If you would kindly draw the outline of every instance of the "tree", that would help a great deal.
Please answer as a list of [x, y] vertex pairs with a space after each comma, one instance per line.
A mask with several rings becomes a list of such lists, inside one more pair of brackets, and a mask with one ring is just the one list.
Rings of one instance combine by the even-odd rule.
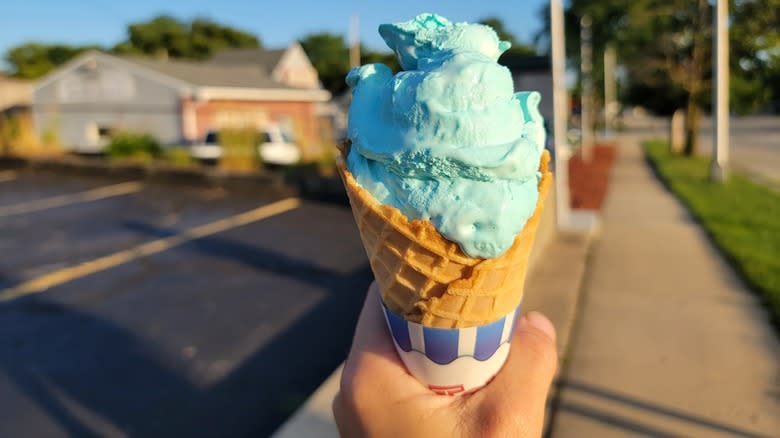
[[361, 46], [361, 65], [376, 63], [381, 63], [386, 65], [396, 73], [401, 70], [400, 64], [396, 54], [392, 52], [378, 52]]
[[[682, 105], [686, 110], [686, 154], [693, 155], [696, 151], [699, 114], [711, 105], [712, 53], [712, 7], [708, 0], [572, 0], [566, 10], [567, 54], [574, 61], [579, 59], [579, 17], [587, 15], [591, 17], [593, 24], [594, 77], [600, 78], [602, 63], [598, 57], [607, 42], [616, 45], [619, 61], [628, 74], [622, 97], [623, 102], [640, 104], [660, 114], [671, 114]], [[773, 99], [778, 100], [780, 88], [772, 78], [780, 77], [780, 35], [780, 0], [731, 0], [731, 83], [732, 109], [742, 112], [751, 111]], [[545, 37], [542, 33], [537, 36], [537, 41]]]
[[36, 79], [43, 76], [53, 69], [71, 59], [84, 51], [94, 48], [94, 46], [88, 47], [75, 47], [64, 45], [49, 45], [41, 43], [31, 42], [9, 49], [5, 56], [5, 60], [12, 66], [13, 70], [9, 72], [14, 77], [26, 79]]
[[500, 18], [496, 17], [488, 17], [479, 21], [479, 23], [489, 26], [495, 30], [500, 40], [511, 42], [511, 48], [506, 52], [523, 55], [536, 55], [536, 50], [532, 47], [526, 44], [519, 42], [514, 35], [509, 32]]
[[[186, 58], [203, 59], [224, 48], [249, 48], [260, 47], [260, 42], [257, 37], [249, 33], [203, 19], [196, 19], [188, 23], [179, 21], [169, 16], [159, 16], [147, 22], [130, 24], [127, 29], [128, 39], [116, 45], [111, 51], [119, 54], [152, 55], [164, 54], [173, 58]], [[82, 46], [76, 47], [58, 44], [36, 43], [32, 42], [10, 49], [4, 56], [13, 69], [10, 73], [17, 78], [37, 79], [86, 50], [103, 50], [97, 46]]]
[[349, 49], [344, 40], [343, 36], [327, 33], [317, 33], [304, 36], [299, 42], [308, 56], [314, 67], [317, 71], [323, 86], [336, 96], [346, 90], [347, 86], [345, 82], [345, 77], [349, 70]]
[[780, 111], [780, 0], [742, 0], [730, 5], [730, 11], [732, 15], [730, 33], [731, 100], [733, 108], [739, 112], [750, 112], [769, 102], [774, 102], [776, 111]]
[[[631, 62], [630, 73], [633, 81], [652, 86], [673, 84], [683, 90], [686, 114], [684, 154], [690, 156], [695, 155], [697, 150], [700, 114], [702, 106], [709, 101], [712, 73], [712, 8], [707, 0], [643, 0], [644, 16], [639, 10], [631, 9], [625, 29], [621, 29], [626, 45], [634, 49], [622, 55]], [[629, 25], [636, 29], [631, 31]], [[645, 12], [653, 11], [652, 15]]]
[[182, 58], [203, 59], [213, 55], [216, 51], [226, 48], [253, 48], [260, 47], [260, 40], [252, 34], [204, 19], [196, 19], [188, 23], [177, 20], [172, 17], [163, 15], [154, 18], [147, 22], [135, 23], [128, 25], [128, 39], [115, 46], [112, 51], [119, 54], [164, 55], [173, 58]]
[[221, 25], [212, 21], [203, 19], [196, 19], [191, 22], [190, 28], [192, 48], [195, 57], [204, 58], [221, 49], [228, 48], [255, 48], [260, 47], [260, 42], [256, 36], [227, 26]]

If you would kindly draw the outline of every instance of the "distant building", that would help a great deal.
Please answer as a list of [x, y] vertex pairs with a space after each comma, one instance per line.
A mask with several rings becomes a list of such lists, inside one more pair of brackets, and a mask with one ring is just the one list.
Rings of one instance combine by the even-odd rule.
[[[199, 140], [210, 130], [231, 127], [261, 127], [274, 123], [291, 133], [304, 148], [317, 148], [319, 134], [317, 104], [329, 100], [330, 94], [320, 86], [317, 74], [300, 45], [295, 43], [284, 50], [249, 49], [227, 50], [204, 62], [113, 55], [95, 51], [82, 54], [37, 82], [33, 90], [33, 113], [38, 134], [54, 129], [60, 143], [79, 151], [98, 151], [106, 145], [112, 132], [124, 130], [149, 133], [165, 144], [180, 144]], [[304, 156], [312, 151], [303, 150]]]

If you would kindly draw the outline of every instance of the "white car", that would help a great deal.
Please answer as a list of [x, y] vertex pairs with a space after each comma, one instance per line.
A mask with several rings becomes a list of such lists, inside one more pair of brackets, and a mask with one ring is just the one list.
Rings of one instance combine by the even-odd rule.
[[276, 126], [272, 126], [260, 132], [262, 142], [258, 147], [259, 154], [263, 162], [272, 164], [287, 165], [298, 163], [301, 159], [301, 149], [288, 135]]
[[216, 161], [222, 156], [222, 148], [218, 141], [218, 131], [209, 131], [202, 142], [194, 144], [190, 147], [190, 153], [195, 159], [210, 161]]
[[[301, 151], [299, 146], [277, 126], [270, 126], [258, 132], [260, 144], [258, 146], [258, 153], [263, 163], [282, 165], [290, 165], [299, 162], [301, 158]], [[218, 161], [222, 154], [222, 146], [218, 143], [218, 131], [212, 130], [207, 133], [202, 142], [195, 144], [190, 147], [190, 152], [193, 157], [200, 160], [209, 161]]]

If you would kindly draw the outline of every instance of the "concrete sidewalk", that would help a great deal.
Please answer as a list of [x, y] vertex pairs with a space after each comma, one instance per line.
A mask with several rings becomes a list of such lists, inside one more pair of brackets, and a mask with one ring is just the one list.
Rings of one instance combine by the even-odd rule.
[[645, 163], [636, 137], [621, 140], [617, 161], [611, 175], [610, 190], [601, 219], [601, 237], [592, 250], [577, 323], [551, 434], [554, 438], [650, 436], [659, 437], [777, 437], [780, 430], [780, 345], [756, 296], [746, 289], [679, 202], [657, 181]]

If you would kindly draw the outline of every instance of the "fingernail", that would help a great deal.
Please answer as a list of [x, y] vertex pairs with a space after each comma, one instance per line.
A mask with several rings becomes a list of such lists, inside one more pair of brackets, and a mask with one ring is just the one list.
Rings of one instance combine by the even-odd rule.
[[526, 314], [524, 318], [527, 323], [531, 326], [543, 332], [547, 335], [553, 340], [556, 340], [556, 331], [553, 325], [547, 317], [542, 314], [538, 312], [531, 312]]

